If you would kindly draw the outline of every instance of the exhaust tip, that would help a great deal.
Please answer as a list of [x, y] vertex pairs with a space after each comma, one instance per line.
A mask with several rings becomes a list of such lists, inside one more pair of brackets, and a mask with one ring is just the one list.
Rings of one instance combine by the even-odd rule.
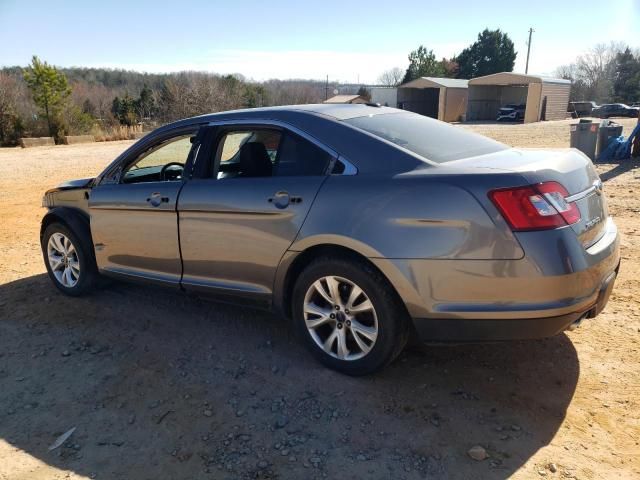
[[578, 319], [576, 320], [567, 327], [566, 330], [571, 331], [573, 331], [577, 329], [581, 324], [583, 320], [587, 317], [588, 313], [589, 312], [587, 312]]

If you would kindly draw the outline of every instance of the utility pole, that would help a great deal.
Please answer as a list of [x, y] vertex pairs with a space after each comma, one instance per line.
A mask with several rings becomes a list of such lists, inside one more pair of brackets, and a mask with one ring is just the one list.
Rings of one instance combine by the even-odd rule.
[[325, 100], [329, 99], [328, 98], [328, 73], [326, 77], [325, 92]]
[[530, 27], [529, 32], [529, 38], [527, 43], [528, 47], [527, 54], [525, 72], [525, 74], [528, 74], [529, 61], [531, 45], [532, 38], [532, 34], [534, 31], [534, 29]]

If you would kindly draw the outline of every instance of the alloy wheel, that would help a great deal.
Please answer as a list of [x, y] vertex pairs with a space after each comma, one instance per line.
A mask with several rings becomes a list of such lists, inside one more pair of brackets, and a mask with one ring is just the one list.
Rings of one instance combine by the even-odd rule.
[[69, 238], [60, 232], [55, 232], [50, 237], [47, 246], [47, 255], [50, 267], [52, 272], [59, 283], [68, 288], [72, 288], [77, 284], [80, 277], [80, 264], [75, 247]]
[[336, 276], [326, 276], [317, 280], [308, 288], [304, 300], [304, 318], [307, 329], [317, 346], [333, 357], [342, 360], [352, 361], [360, 359], [369, 353], [376, 343], [379, 329], [377, 315], [372, 302], [360, 287], [348, 279]]

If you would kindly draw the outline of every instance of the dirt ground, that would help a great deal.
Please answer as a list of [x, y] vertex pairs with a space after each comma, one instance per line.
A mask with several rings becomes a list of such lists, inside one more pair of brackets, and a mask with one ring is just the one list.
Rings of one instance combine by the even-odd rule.
[[[131, 142], [0, 150], [0, 479], [69, 479], [346, 478], [399, 479], [430, 478], [570, 478], [589, 479], [640, 478], [640, 221], [640, 163], [598, 165], [622, 239], [622, 269], [606, 312], [575, 330], [546, 340], [485, 345], [413, 347], [382, 373], [364, 378], [348, 378], [321, 367], [299, 346], [282, 320], [270, 314], [185, 298], [177, 292], [116, 283], [86, 298], [70, 299], [57, 292], [46, 276], [38, 240], [42, 192], [64, 180], [96, 175]], [[567, 147], [570, 121], [524, 125], [476, 125], [467, 127], [515, 146]], [[486, 448], [489, 459], [473, 461], [466, 452], [476, 444]], [[57, 437], [75, 426], [75, 432], [59, 449], [47, 451]], [[627, 135], [632, 123], [624, 120]]]

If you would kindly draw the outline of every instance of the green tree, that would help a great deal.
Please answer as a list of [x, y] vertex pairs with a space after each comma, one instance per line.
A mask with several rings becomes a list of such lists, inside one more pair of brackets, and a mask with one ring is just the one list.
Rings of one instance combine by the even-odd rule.
[[445, 75], [445, 70], [441, 62], [437, 61], [435, 55], [432, 50], [426, 50], [428, 49], [421, 44], [417, 49], [411, 52], [408, 57], [409, 61], [409, 67], [407, 68], [402, 84], [424, 76], [441, 77]]
[[49, 65], [45, 62], [40, 61], [37, 56], [33, 56], [31, 65], [24, 70], [24, 79], [31, 91], [35, 103], [39, 107], [46, 118], [48, 127], [49, 135], [54, 136], [59, 136], [62, 128], [60, 124], [60, 115], [71, 92], [66, 76], [54, 67]]
[[517, 53], [515, 52], [513, 43], [506, 33], [502, 33], [500, 29], [494, 30], [486, 29], [478, 35], [478, 40], [464, 50], [454, 59], [458, 66], [458, 78], [470, 79], [475, 77], [487, 75], [500, 72], [512, 72], [513, 70]]
[[248, 108], [263, 107], [266, 103], [267, 93], [265, 88], [261, 85], [255, 84], [247, 84], [246, 88], [245, 99], [245, 106]]
[[86, 98], [83, 103], [82, 106], [82, 112], [91, 116], [94, 117], [96, 116], [96, 108], [93, 102], [88, 98]]
[[615, 60], [615, 68], [613, 85], [614, 97], [615, 101], [622, 102], [630, 102], [640, 100], [640, 55], [637, 59], [632, 53], [628, 46], [623, 52], [617, 53]]
[[138, 114], [141, 119], [150, 118], [154, 112], [155, 108], [155, 103], [152, 90], [145, 83], [135, 104]]
[[120, 98], [116, 96], [113, 101], [111, 110], [114, 116], [119, 122], [121, 124], [130, 126], [136, 124], [138, 119], [136, 108], [136, 101], [126, 93], [124, 97]]

